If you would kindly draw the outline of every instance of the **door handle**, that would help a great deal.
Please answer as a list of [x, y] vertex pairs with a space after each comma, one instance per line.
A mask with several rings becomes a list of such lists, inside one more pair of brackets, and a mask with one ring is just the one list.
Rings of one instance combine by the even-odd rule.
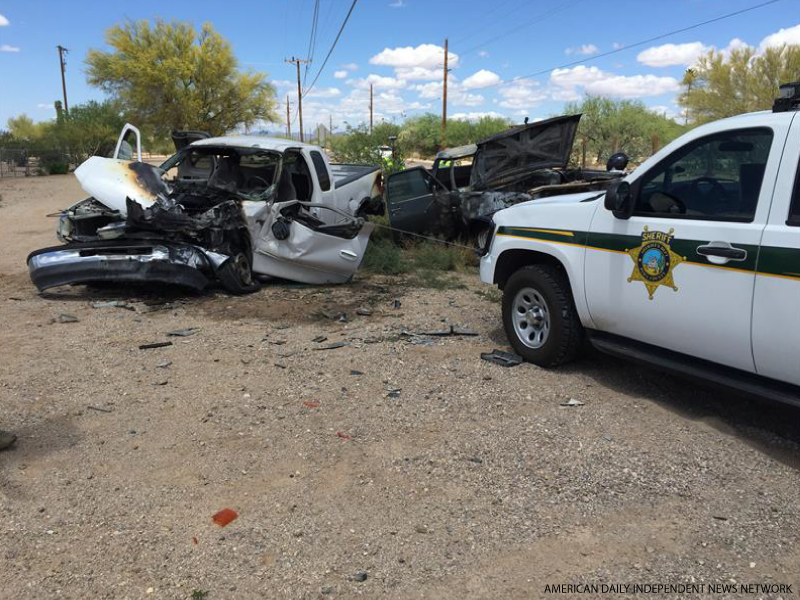
[[735, 247], [726, 242], [713, 241], [706, 245], [698, 246], [696, 249], [697, 254], [708, 258], [712, 262], [743, 261], [747, 258], [747, 251], [741, 248]]

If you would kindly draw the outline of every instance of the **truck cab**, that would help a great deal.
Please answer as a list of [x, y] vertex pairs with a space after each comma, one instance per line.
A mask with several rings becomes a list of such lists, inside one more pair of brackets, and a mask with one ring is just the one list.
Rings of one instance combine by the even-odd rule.
[[783, 99], [770, 111], [742, 115], [699, 126], [668, 145], [602, 194], [586, 193], [524, 203], [494, 214], [494, 237], [487, 242], [481, 262], [481, 279], [503, 288], [503, 320], [507, 336], [519, 355], [546, 368], [574, 359], [585, 336], [599, 349], [726, 385], [800, 405], [800, 119], [796, 108], [800, 100], [800, 83], [782, 88]]

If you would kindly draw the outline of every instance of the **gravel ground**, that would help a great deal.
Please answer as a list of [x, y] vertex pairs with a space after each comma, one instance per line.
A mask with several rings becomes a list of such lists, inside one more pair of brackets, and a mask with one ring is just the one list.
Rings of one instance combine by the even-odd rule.
[[[474, 276], [463, 276], [463, 290], [427, 290], [372, 276], [335, 289], [275, 284], [243, 299], [216, 292], [184, 297], [169, 291], [69, 288], [38, 295], [26, 276], [25, 257], [30, 250], [53, 243], [54, 220], [44, 216], [83, 196], [72, 175], [0, 181], [0, 324], [0, 426], [20, 436], [15, 448], [0, 453], [0, 598], [208, 598], [464, 598], [544, 598], [546, 583], [792, 583], [792, 594], [713, 594], [714, 598], [791, 598], [800, 592], [800, 410], [715, 392], [596, 354], [554, 372], [527, 365], [507, 369], [480, 361], [479, 353], [506, 347], [497, 304]], [[477, 337], [437, 337], [413, 334], [454, 325], [476, 331]], [[238, 519], [221, 529], [210, 517], [225, 507], [238, 511]], [[93, 302], [125, 302], [129, 308], [93, 308]], [[172, 346], [140, 351], [141, 344], [164, 341]], [[169, 331], [197, 328], [186, 337], [167, 336]], [[559, 406], [573, 397], [583, 406]]]

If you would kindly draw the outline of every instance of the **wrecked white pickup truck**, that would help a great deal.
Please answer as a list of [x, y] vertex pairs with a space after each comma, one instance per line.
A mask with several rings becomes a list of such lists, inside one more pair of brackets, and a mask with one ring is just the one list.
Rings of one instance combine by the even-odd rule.
[[[242, 294], [257, 290], [261, 278], [277, 277], [312, 284], [348, 282], [361, 263], [372, 228], [362, 216], [383, 213], [381, 172], [375, 167], [352, 165], [331, 165], [320, 148], [290, 140], [251, 136], [211, 138], [201, 132], [174, 132], [177, 153], [158, 168], [141, 161], [141, 136], [135, 127], [127, 124], [119, 139], [113, 158], [91, 157], [74, 172], [89, 197], [61, 212], [57, 235], [64, 245], [41, 249], [30, 254], [28, 263], [31, 280], [40, 291], [60, 285], [106, 282], [139, 282], [173, 284], [199, 290], [216, 281], [233, 294]], [[132, 160], [135, 146], [139, 160]]]

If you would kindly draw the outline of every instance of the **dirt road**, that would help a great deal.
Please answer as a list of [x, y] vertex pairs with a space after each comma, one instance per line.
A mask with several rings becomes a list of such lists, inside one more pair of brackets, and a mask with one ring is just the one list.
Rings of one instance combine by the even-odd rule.
[[[463, 290], [424, 290], [373, 277], [334, 289], [272, 284], [253, 296], [236, 298], [215, 291], [194, 297], [134, 290], [94, 291], [79, 287], [38, 295], [28, 280], [24, 258], [30, 250], [54, 243], [54, 220], [44, 216], [83, 196], [72, 176], [0, 181], [0, 348], [0, 426], [20, 435], [15, 449], [0, 453], [0, 599], [58, 598], [387, 598], [546, 598], [545, 584], [581, 583], [633, 584], [738, 583], [793, 584], [792, 594], [712, 594], [707, 597], [796, 597], [800, 588], [800, 411], [717, 393], [598, 355], [554, 372], [527, 365], [506, 369], [479, 361], [479, 352], [506, 347], [496, 303], [486, 298], [476, 277], [465, 277]], [[408, 336], [453, 324], [478, 331], [477, 337]], [[223, 507], [238, 511], [238, 519], [222, 529], [210, 518]], [[105, 300], [128, 300], [132, 309], [92, 307]], [[141, 343], [172, 341], [166, 348], [139, 350]], [[168, 331], [197, 328], [187, 337], [168, 337]], [[570, 397], [586, 403], [581, 407], [560, 407]], [[60, 315], [76, 316], [78, 322], [59, 322]]]

